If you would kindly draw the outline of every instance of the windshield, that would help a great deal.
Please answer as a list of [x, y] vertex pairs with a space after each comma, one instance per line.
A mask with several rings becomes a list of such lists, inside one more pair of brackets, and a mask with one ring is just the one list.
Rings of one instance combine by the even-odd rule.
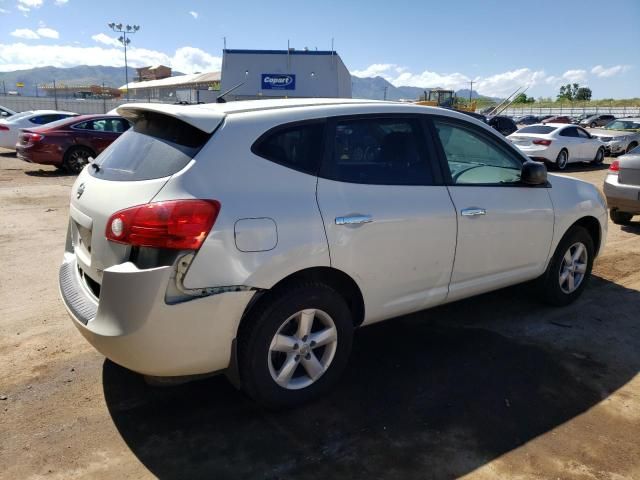
[[614, 120], [606, 125], [604, 128], [610, 130], [640, 130], [640, 120]]
[[543, 125], [535, 125], [531, 126], [525, 127], [521, 129], [514, 133], [523, 133], [544, 134], [548, 134], [552, 132], [558, 128], [550, 126]]

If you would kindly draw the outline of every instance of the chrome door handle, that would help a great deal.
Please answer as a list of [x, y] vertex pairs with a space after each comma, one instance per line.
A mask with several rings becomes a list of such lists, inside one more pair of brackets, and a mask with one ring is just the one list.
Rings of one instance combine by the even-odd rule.
[[464, 216], [475, 216], [486, 215], [486, 210], [483, 208], [479, 208], [474, 207], [470, 208], [466, 208], [461, 210], [461, 215]]
[[350, 216], [344, 216], [336, 217], [335, 220], [336, 225], [354, 225], [368, 223], [372, 223], [373, 219], [371, 215], [354, 215]]

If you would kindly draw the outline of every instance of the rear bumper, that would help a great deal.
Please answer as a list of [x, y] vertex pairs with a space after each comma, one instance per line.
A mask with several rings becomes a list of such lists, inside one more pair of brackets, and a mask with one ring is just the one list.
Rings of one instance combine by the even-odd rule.
[[620, 185], [618, 175], [612, 174], [608, 174], [605, 180], [603, 189], [607, 202], [609, 208], [618, 209], [622, 211], [636, 214], [640, 214], [640, 186], [621, 184]]
[[166, 304], [165, 293], [172, 274], [172, 266], [141, 270], [129, 262], [108, 268], [104, 272], [99, 301], [93, 296], [80, 276], [74, 254], [67, 252], [60, 270], [60, 294], [74, 324], [85, 338], [102, 354], [116, 363], [134, 371], [151, 376], [178, 376], [202, 374], [226, 369], [230, 365], [233, 343], [242, 314], [255, 292], [249, 291], [222, 293], [175, 304]]
[[62, 165], [62, 159], [60, 155], [51, 154], [50, 152], [44, 152], [32, 149], [28, 147], [17, 145], [16, 150], [17, 158], [27, 162], [48, 165]]

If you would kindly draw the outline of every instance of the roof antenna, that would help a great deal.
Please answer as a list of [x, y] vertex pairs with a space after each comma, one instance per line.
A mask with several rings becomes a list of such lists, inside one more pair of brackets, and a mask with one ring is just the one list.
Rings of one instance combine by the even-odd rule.
[[240, 87], [246, 83], [246, 81], [244, 81], [232, 87], [221, 94], [216, 98], [216, 103], [225, 103], [227, 102], [223, 97], [228, 94]]

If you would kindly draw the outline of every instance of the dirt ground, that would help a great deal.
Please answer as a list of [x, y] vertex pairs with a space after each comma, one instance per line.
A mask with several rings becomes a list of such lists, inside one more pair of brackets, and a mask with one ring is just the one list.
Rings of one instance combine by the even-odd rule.
[[[24, 164], [6, 151], [0, 154], [0, 360], [0, 477], [10, 479], [242, 478], [289, 479], [323, 478], [412, 479], [448, 478], [491, 479], [640, 479], [640, 221], [624, 228], [610, 224], [607, 244], [594, 269], [594, 277], [582, 298], [572, 306], [556, 309], [539, 305], [524, 285], [358, 330], [351, 362], [341, 383], [330, 395], [305, 408], [279, 414], [262, 411], [220, 377], [169, 388], [149, 388], [140, 377], [104, 359], [77, 333], [58, 298], [57, 276], [65, 235], [69, 191], [74, 179], [50, 168]], [[606, 169], [579, 165], [567, 173], [601, 186]]]

